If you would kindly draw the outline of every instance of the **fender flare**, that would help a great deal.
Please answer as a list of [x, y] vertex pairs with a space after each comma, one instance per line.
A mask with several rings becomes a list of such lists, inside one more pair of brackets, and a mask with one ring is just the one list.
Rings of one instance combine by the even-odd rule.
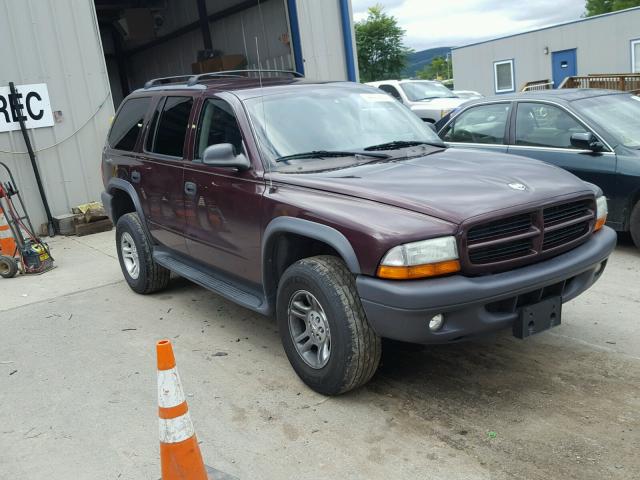
[[[114, 177], [109, 180], [107, 184], [106, 191], [108, 194], [112, 194], [116, 190], [121, 190], [128, 194], [141, 221], [143, 229], [149, 240], [155, 244], [148, 228], [146, 220], [139, 197], [135, 189], [131, 183], [121, 178]], [[108, 210], [110, 213], [112, 210], [111, 205], [109, 205]]]
[[274, 219], [268, 224], [264, 232], [261, 246], [263, 267], [267, 261], [266, 254], [270, 243], [276, 234], [283, 233], [291, 233], [315, 239], [326, 243], [336, 250], [342, 257], [350, 271], [354, 274], [359, 274], [361, 273], [358, 259], [351, 244], [343, 234], [334, 228], [329, 226], [303, 219], [294, 217], [281, 216]]
[[328, 244], [339, 253], [351, 272], [356, 275], [361, 273], [359, 261], [351, 244], [343, 234], [334, 228], [304, 219], [294, 217], [282, 216], [270, 221], [265, 230], [262, 238], [261, 247], [262, 271], [263, 286], [268, 303], [273, 305], [275, 292], [274, 280], [269, 277], [270, 267], [270, 261], [267, 257], [271, 244], [279, 233], [290, 233], [311, 238]]

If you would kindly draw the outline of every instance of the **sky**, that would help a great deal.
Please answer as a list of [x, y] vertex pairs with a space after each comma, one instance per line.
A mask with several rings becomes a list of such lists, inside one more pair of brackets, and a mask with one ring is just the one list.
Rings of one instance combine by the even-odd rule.
[[585, 0], [352, 0], [355, 21], [365, 19], [368, 7], [378, 3], [385, 7], [385, 12], [397, 18], [401, 27], [406, 30], [405, 44], [417, 51], [433, 47], [458, 46], [551, 25], [580, 18], [585, 9]]

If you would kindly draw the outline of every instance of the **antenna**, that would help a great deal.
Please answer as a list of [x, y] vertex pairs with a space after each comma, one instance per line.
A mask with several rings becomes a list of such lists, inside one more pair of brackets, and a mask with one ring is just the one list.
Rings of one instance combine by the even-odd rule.
[[[263, 83], [263, 75], [260, 54], [258, 37], [256, 34], [255, 38], [256, 52], [258, 64], [258, 74], [261, 93], [261, 103], [264, 126], [265, 138], [268, 138], [268, 129], [266, 117], [266, 112], [264, 104]], [[273, 184], [273, 180], [271, 177], [271, 162], [267, 157], [266, 162], [266, 167], [269, 180], [269, 191], [273, 192], [274, 189]], [[263, 36], [265, 35], [264, 20], [261, 7], [261, 1], [258, 0], [258, 9], [263, 32]]]

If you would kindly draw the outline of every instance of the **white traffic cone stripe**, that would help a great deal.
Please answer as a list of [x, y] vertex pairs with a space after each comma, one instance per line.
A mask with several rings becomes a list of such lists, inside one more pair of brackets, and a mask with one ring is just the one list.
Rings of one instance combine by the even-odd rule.
[[159, 419], [159, 437], [161, 443], [178, 443], [186, 440], [192, 437], [195, 433], [193, 425], [188, 412], [187, 413], [178, 417], [171, 419]]
[[175, 367], [169, 370], [158, 370], [158, 406], [162, 408], [170, 408], [175, 407], [185, 402], [185, 396], [182, 387], [177, 369]]

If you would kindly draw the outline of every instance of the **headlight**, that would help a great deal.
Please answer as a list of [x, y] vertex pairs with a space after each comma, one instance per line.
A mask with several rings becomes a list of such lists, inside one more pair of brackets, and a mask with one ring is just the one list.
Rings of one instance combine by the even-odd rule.
[[422, 278], [443, 275], [456, 272], [460, 270], [456, 240], [453, 236], [449, 236], [400, 245], [389, 250], [382, 260], [377, 272], [378, 277], [397, 280]]
[[594, 232], [600, 230], [605, 224], [607, 219], [608, 211], [608, 206], [606, 197], [603, 195], [596, 199], [596, 224], [595, 222]]
[[440, 114], [441, 118], [445, 117], [445, 116], [451, 112], [452, 112], [453, 109], [444, 109], [446, 110], [441, 110]]

